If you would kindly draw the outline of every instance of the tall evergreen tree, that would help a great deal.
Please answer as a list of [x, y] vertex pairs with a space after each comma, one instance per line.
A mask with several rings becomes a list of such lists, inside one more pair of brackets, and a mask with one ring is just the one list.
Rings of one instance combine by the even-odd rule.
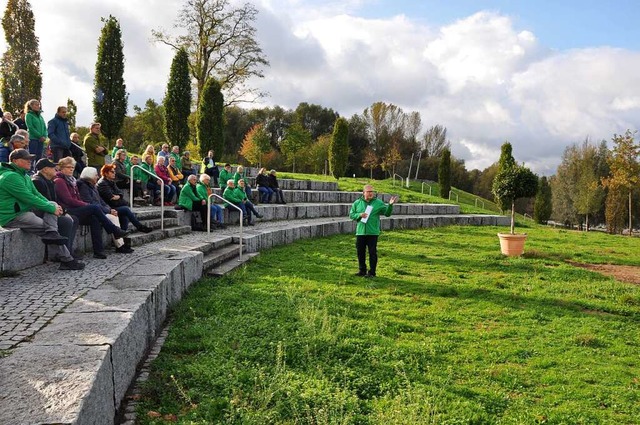
[[28, 0], [9, 0], [2, 21], [7, 46], [7, 50], [3, 55], [0, 67], [0, 92], [2, 96], [4, 110], [13, 112], [22, 109], [26, 101], [33, 99], [41, 100], [42, 78], [40, 67], [41, 61], [39, 50], [39, 40], [35, 33], [35, 19]]
[[331, 172], [334, 178], [338, 179], [344, 176], [345, 174], [348, 163], [349, 145], [349, 124], [347, 120], [343, 118], [339, 118], [335, 121], [333, 133], [329, 147], [329, 164]]
[[440, 191], [440, 196], [443, 198], [448, 199], [451, 188], [451, 151], [447, 148], [443, 148], [441, 158], [438, 170], [438, 180]]
[[212, 77], [205, 83], [200, 100], [196, 121], [196, 126], [197, 140], [201, 157], [205, 157], [209, 150], [213, 150], [218, 154], [222, 153], [223, 143], [223, 117], [224, 99], [221, 90], [221, 86], [219, 82]]
[[67, 118], [71, 132], [75, 132], [76, 130], [77, 107], [75, 103], [72, 99], [68, 98], [67, 101]]
[[101, 123], [102, 132], [110, 141], [117, 137], [122, 127], [127, 110], [127, 100], [128, 96], [123, 76], [124, 72], [124, 58], [120, 24], [116, 18], [110, 15], [109, 18], [101, 18], [104, 23], [99, 41], [94, 86], [94, 95], [93, 104], [95, 119]]
[[188, 121], [190, 113], [191, 103], [191, 83], [189, 71], [188, 55], [184, 49], [179, 49], [174, 57], [171, 67], [167, 89], [164, 101], [165, 113], [165, 133], [168, 143], [184, 148], [189, 139], [189, 128]]
[[549, 219], [550, 219], [552, 211], [552, 194], [551, 187], [546, 177], [542, 176], [539, 181], [538, 191], [535, 198], [534, 207], [534, 220], [540, 224], [546, 224]]

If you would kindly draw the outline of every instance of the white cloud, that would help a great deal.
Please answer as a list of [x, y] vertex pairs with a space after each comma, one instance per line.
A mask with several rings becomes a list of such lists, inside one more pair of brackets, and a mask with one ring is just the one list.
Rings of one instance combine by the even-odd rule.
[[[404, 15], [369, 20], [358, 15], [360, 9], [372, 0], [333, 1], [287, 0], [260, 0], [257, 23], [259, 41], [271, 64], [264, 72], [265, 78], [253, 82], [271, 95], [261, 104], [295, 108], [299, 102], [315, 103], [332, 108], [344, 116], [360, 113], [375, 101], [394, 103], [408, 112], [420, 111], [425, 129], [438, 123], [447, 126], [454, 155], [467, 161], [468, 168], [484, 168], [498, 159], [500, 144], [506, 140], [513, 142], [516, 159], [545, 174], [553, 173], [565, 146], [590, 136], [592, 140], [610, 139], [613, 134], [637, 128], [640, 115], [640, 52], [608, 48], [599, 48], [553, 51], [542, 46], [532, 32], [517, 28], [510, 17], [494, 12], [480, 12], [438, 28]], [[97, 43], [101, 27], [100, 16], [115, 15], [121, 23], [126, 60], [125, 77], [131, 105], [142, 105], [147, 98], [162, 99], [173, 53], [167, 46], [150, 43], [151, 29], [162, 28], [172, 31], [183, 0], [67, 0], [64, 7], [53, 1], [32, 1], [43, 60], [43, 102], [48, 112], [71, 97], [79, 106], [79, 122], [86, 125], [92, 118], [91, 102]], [[0, 0], [0, 8], [4, 9], [7, 0]]]

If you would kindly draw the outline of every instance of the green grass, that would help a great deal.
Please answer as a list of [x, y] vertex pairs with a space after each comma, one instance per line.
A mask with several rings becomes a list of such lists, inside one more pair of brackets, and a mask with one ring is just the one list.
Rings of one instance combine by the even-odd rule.
[[175, 312], [169, 336], [153, 367], [139, 411], [140, 424], [166, 423], [146, 416], [148, 411], [177, 416], [180, 424], [634, 424], [640, 417], [640, 367], [638, 322], [640, 318], [640, 288], [570, 265], [566, 261], [639, 265], [640, 239], [552, 230], [538, 227], [528, 227], [527, 255], [513, 259], [500, 256], [496, 234], [502, 228], [448, 227], [409, 231], [386, 232], [380, 237], [378, 278], [370, 280], [352, 276], [357, 269], [353, 236], [346, 235], [303, 241], [265, 251], [245, 267], [221, 279], [205, 279], [194, 285]]

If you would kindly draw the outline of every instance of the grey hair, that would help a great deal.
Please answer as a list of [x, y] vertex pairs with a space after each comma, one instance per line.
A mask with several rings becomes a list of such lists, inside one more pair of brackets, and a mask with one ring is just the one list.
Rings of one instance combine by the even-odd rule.
[[204, 174], [200, 174], [199, 181], [204, 183], [204, 181], [208, 179], [209, 180], [210, 180], [210, 176], [206, 174], [202, 173]]
[[227, 185], [233, 184], [234, 186], [235, 184], [235, 183], [234, 179], [230, 179], [227, 181]]
[[95, 167], [85, 167], [82, 171], [80, 175], [81, 180], [82, 179], [95, 179], [98, 177], [98, 173]]

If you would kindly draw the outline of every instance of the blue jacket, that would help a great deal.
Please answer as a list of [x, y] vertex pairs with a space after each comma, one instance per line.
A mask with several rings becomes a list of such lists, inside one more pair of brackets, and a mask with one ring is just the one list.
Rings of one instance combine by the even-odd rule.
[[70, 134], [68, 121], [66, 118], [62, 118], [56, 114], [53, 119], [48, 122], [48, 126], [47, 130], [50, 141], [50, 146], [53, 147], [69, 149], [71, 146]]

